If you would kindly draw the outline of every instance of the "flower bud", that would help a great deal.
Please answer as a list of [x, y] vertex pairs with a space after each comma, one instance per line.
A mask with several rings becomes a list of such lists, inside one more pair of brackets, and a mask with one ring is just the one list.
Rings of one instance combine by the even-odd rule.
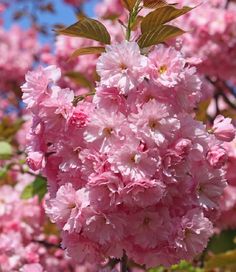
[[218, 115], [214, 121], [213, 128], [212, 130], [217, 139], [220, 140], [224, 141], [229, 142], [233, 140], [235, 136], [235, 128], [231, 123], [232, 119], [230, 118], [225, 118], [221, 115]]

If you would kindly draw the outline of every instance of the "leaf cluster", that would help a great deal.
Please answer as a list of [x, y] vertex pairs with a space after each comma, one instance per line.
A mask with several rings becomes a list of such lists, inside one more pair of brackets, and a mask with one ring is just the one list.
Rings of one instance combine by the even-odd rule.
[[144, 17], [141, 23], [141, 35], [138, 40], [138, 45], [139, 43], [140, 48], [144, 48], [161, 43], [165, 42], [170, 39], [178, 36], [186, 32], [175, 26], [167, 24], [173, 20], [189, 12], [192, 8], [188, 7], [183, 7], [179, 9], [174, 6], [175, 5], [166, 4], [165, 1], [147, 1], [150, 7], [155, 7], [155, 10], [151, 11], [148, 15]]
[[[188, 12], [193, 8], [188, 7], [176, 8], [174, 4], [169, 4], [164, 0], [121, 0], [123, 6], [129, 11], [129, 16], [127, 26], [125, 23], [121, 22], [126, 29], [126, 39], [129, 40], [131, 36], [131, 31], [140, 26], [141, 30], [141, 34], [137, 41], [141, 49], [165, 42], [186, 32], [174, 25], [166, 24]], [[111, 37], [105, 26], [97, 20], [82, 16], [76, 23], [68, 27], [56, 30], [57, 34], [90, 39], [99, 42], [103, 46], [95, 46], [77, 49], [72, 55], [71, 58], [77, 57], [81, 55], [92, 54], [102, 54], [105, 50], [104, 44], [105, 45], [111, 44]], [[138, 15], [143, 8], [151, 9], [151, 11], [144, 17]]]

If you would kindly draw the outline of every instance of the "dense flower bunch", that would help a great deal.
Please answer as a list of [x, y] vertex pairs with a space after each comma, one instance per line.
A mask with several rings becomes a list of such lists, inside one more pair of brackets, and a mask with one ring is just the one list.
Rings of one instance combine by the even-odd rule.
[[[21, 195], [26, 185], [31, 183], [34, 177], [27, 174], [17, 174], [12, 171], [8, 174], [7, 178], [8, 183], [17, 182], [14, 187], [9, 184], [2, 185], [0, 188], [0, 259], [0, 267], [2, 272], [42, 272], [46, 271], [59, 272], [81, 271], [86, 272], [96, 272], [101, 271], [99, 267], [95, 265], [84, 264], [83, 266], [76, 266], [70, 259], [65, 258], [63, 250], [59, 246], [60, 239], [58, 238], [55, 227], [49, 223], [47, 218], [45, 216], [43, 205], [39, 202], [37, 197], [26, 200], [21, 198]], [[1, 177], [0, 182], [3, 181]]]
[[[198, 67], [200, 72], [209, 76], [215, 76], [223, 80], [235, 79], [235, 75], [236, 65], [235, 61], [236, 55], [236, 11], [235, 4], [233, 3], [228, 4], [229, 1], [221, 0], [223, 1], [213, 0], [209, 0], [199, 5], [190, 13], [180, 19], [180, 20], [185, 28], [189, 33], [183, 36], [184, 39], [183, 44], [184, 49], [187, 55], [199, 59]], [[201, 2], [195, 0], [182, 0], [180, 3], [195, 6]]]
[[0, 28], [0, 41], [1, 39], [0, 48], [0, 52], [1, 56], [0, 63], [0, 91], [6, 91], [13, 90], [17, 91], [17, 86], [23, 83], [24, 76], [27, 71], [32, 68], [33, 62], [34, 64], [36, 54], [39, 53], [40, 48], [39, 44], [37, 40], [37, 34], [35, 29], [23, 30], [18, 26], [14, 26], [9, 30], [5, 30], [2, 28]]
[[101, 79], [96, 89], [96, 93], [92, 101], [87, 101], [69, 89], [61, 89], [56, 83], [60, 78], [60, 69], [54, 66], [39, 69], [26, 75], [26, 82], [22, 87], [24, 101], [33, 114], [33, 124], [31, 134], [31, 144], [28, 149], [29, 154], [28, 161], [33, 170], [42, 170], [49, 183], [50, 198], [47, 203], [47, 212], [53, 222], [57, 224], [61, 230], [63, 238], [63, 245], [69, 255], [80, 262], [100, 262], [109, 257], [121, 258], [124, 252], [137, 263], [152, 266], [161, 264], [168, 265], [175, 263], [182, 259], [191, 259], [204, 249], [213, 231], [211, 219], [207, 215], [209, 210], [218, 206], [218, 201], [226, 184], [222, 168], [228, 156], [223, 146], [223, 141], [231, 141], [234, 137], [234, 129], [229, 120], [219, 116], [210, 130], [200, 122], [193, 119], [194, 109], [200, 98], [201, 84], [194, 67], [188, 66], [182, 54], [173, 48], [158, 44], [147, 56], [141, 54], [138, 45], [134, 42], [124, 42], [108, 46], [97, 62], [97, 72]]

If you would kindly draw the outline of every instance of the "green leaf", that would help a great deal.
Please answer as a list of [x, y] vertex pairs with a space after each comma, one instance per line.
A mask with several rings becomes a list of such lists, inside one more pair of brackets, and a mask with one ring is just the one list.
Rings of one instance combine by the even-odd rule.
[[162, 7], [168, 5], [168, 3], [164, 0], [143, 0], [143, 6], [147, 8], [154, 9]]
[[188, 7], [184, 7], [180, 9], [178, 9], [172, 6], [168, 5], [157, 9], [155, 11], [151, 12], [145, 17], [143, 19], [141, 25], [141, 29], [142, 33], [144, 33], [150, 31], [150, 29], [154, 29], [164, 24], [173, 20], [190, 11], [193, 8]]
[[80, 55], [95, 54], [100, 54], [104, 52], [105, 52], [105, 48], [103, 47], [85, 47], [87, 48], [82, 48], [75, 50], [72, 54], [70, 58], [74, 58], [80, 56]]
[[8, 169], [5, 165], [4, 167], [0, 168], [0, 180], [5, 178], [5, 177], [7, 173]]
[[158, 267], [156, 268], [152, 268], [147, 271], [149, 272], [165, 272], [165, 268], [163, 267]]
[[233, 251], [230, 251], [223, 253], [212, 256], [207, 262], [206, 260], [205, 267], [206, 269], [221, 268], [222, 268], [234, 265], [236, 264], [236, 250], [231, 250]]
[[110, 44], [111, 40], [110, 34], [108, 32], [105, 26], [100, 22], [94, 19], [88, 18], [82, 18], [81, 20], [70, 26], [64, 29], [62, 29], [56, 30], [57, 33], [69, 36], [77, 37], [81, 37], [91, 39], [106, 44]]
[[140, 37], [138, 41], [140, 48], [143, 48], [158, 44], [158, 43], [162, 43], [168, 40], [168, 39], [176, 37], [185, 33], [185, 31], [184, 31], [179, 28], [169, 25], [163, 25], [161, 26], [154, 28], [156, 29], [151, 29], [150, 31], [143, 33]]
[[231, 250], [236, 250], [236, 244], [234, 243], [234, 239], [236, 236], [236, 230], [223, 230], [225, 231], [221, 231], [220, 234], [217, 234], [213, 236], [210, 240], [208, 244], [207, 250], [212, 252], [215, 254], [217, 254]]
[[180, 272], [203, 272], [204, 270], [198, 267], [195, 267], [190, 263], [186, 261], [181, 261], [179, 264], [175, 265], [174, 264], [171, 268], [171, 271]]
[[65, 73], [65, 76], [69, 78], [75, 83], [81, 86], [82, 87], [89, 88], [90, 90], [94, 90], [94, 87], [91, 81], [87, 79], [84, 75], [78, 72], [74, 71], [72, 71]]
[[127, 10], [132, 11], [135, 5], [137, 0], [121, 0], [121, 1], [123, 5]]
[[11, 158], [13, 154], [13, 150], [11, 145], [8, 142], [4, 141], [0, 141], [0, 160], [6, 160]]
[[29, 199], [35, 196], [35, 195], [39, 195], [38, 196], [41, 201], [47, 192], [47, 184], [46, 179], [40, 176], [38, 176], [33, 182], [25, 187], [21, 195], [21, 198], [24, 199]]

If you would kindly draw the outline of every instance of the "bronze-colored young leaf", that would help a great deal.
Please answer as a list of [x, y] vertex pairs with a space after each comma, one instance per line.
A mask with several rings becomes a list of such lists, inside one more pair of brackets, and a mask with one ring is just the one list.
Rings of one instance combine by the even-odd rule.
[[82, 74], [78, 72], [74, 71], [70, 71], [65, 74], [65, 76], [69, 78], [75, 83], [82, 87], [88, 88], [93, 91], [94, 87], [90, 80], [89, 80]]
[[132, 11], [132, 9], [133, 9], [135, 5], [137, 0], [121, 0], [121, 1], [123, 5], [127, 10]]
[[108, 32], [105, 26], [97, 20], [88, 18], [84, 18], [72, 25], [64, 29], [60, 29], [55, 31], [59, 34], [70, 36], [87, 38], [101, 42], [101, 43], [110, 44], [111, 40], [110, 34]]
[[138, 41], [140, 48], [143, 48], [158, 44], [166, 41], [172, 38], [176, 37], [186, 32], [181, 29], [170, 25], [161, 25], [161, 26], [146, 32], [141, 35]]
[[145, 17], [143, 19], [141, 25], [141, 29], [142, 33], [148, 32], [150, 29], [154, 29], [157, 27], [175, 19], [188, 12], [193, 9], [190, 7], [184, 7], [180, 9], [178, 9], [173, 6], [168, 5], [157, 9], [155, 11], [151, 12]]
[[74, 58], [82, 55], [95, 54], [100, 54], [104, 52], [105, 52], [105, 47], [88, 47], [84, 48], [80, 48], [74, 51], [71, 56], [70, 58]]
[[168, 5], [168, 3], [164, 0], [143, 0], [143, 6], [147, 8], [154, 9], [162, 7]]

